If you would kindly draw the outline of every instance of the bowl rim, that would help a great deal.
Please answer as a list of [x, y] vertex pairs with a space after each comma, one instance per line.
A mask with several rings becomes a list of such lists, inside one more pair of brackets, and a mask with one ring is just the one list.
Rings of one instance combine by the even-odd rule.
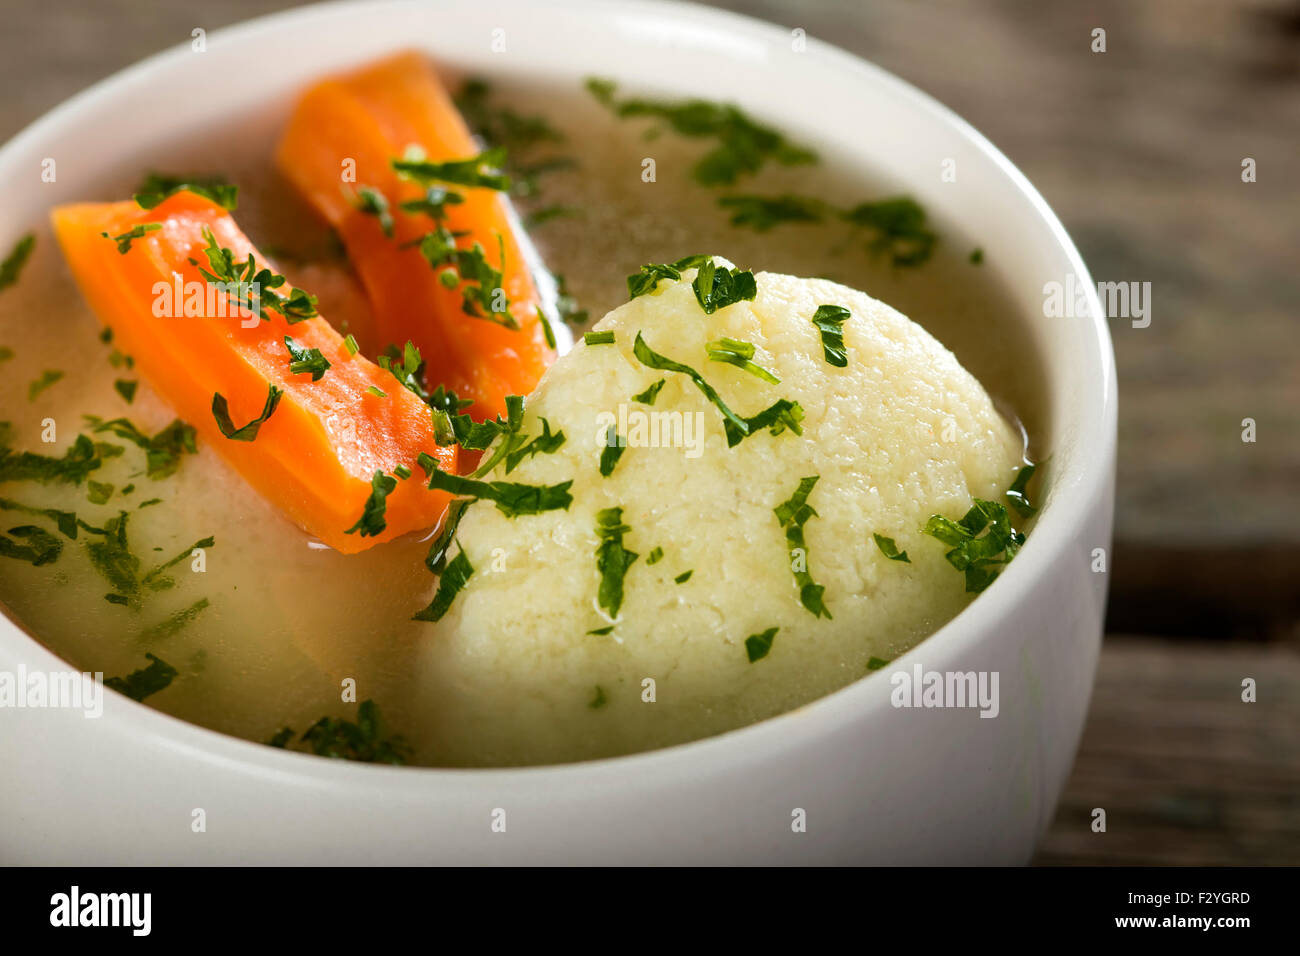
[[[467, 780], [492, 786], [521, 779], [567, 785], [639, 771], [671, 777], [671, 771], [704, 760], [719, 770], [757, 762], [776, 752], [788, 752], [882, 705], [866, 691], [867, 675], [796, 709], [717, 735], [652, 750], [570, 763], [480, 768], [398, 767], [322, 759], [313, 755], [271, 747], [194, 724], [119, 695], [105, 695], [105, 715], [118, 733], [134, 736], [140, 747], [171, 751], [193, 760], [219, 763], [260, 777], [291, 777], [303, 784], [355, 786], [382, 783], [385, 789], [413, 790]], [[1070, 496], [1053, 495], [1044, 505], [1020, 555], [1030, 557], [1011, 563], [986, 591], [933, 633], [891, 663], [911, 668], [921, 653], [932, 659], [950, 659], [1024, 602], [1047, 575], [1050, 553], [1068, 547], [1096, 501], [1108, 492], [1115, 453], [1118, 397], [1113, 346], [1096, 289], [1082, 258], [1055, 213], [1023, 173], [981, 133], [933, 97], [874, 63], [809, 35], [807, 46], [855, 82], [876, 85], [911, 109], [939, 122], [1007, 179], [1047, 229], [1070, 270], [1083, 285], [1088, 307], [1087, 337], [1099, 374], [1096, 398], [1082, 404], [1089, 412], [1079, 436], [1095, 453], [1075, 458], [1084, 463], [1072, 477]], [[57, 104], [0, 146], [0, 160], [37, 143], [128, 87], [190, 55], [190, 42], [183, 41], [115, 72]], [[566, 0], [567, 7], [585, 8], [598, 16], [619, 12], [647, 14], [713, 30], [742, 34], [757, 41], [790, 38], [787, 28], [744, 14], [673, 0]], [[207, 33], [207, 44], [232, 44], [251, 36], [317, 20], [361, 14], [379, 18], [426, 5], [418, 0], [334, 0], [257, 16]], [[0, 603], [0, 649], [17, 652], [21, 661], [41, 660], [43, 666], [68, 664], [6, 613]], [[493, 0], [504, 5], [526, 5], [526, 0]]]

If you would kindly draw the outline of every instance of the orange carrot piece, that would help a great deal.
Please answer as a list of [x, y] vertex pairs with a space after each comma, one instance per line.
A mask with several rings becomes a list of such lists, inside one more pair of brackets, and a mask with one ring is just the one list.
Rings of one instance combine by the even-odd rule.
[[[161, 396], [259, 492], [305, 530], [340, 552], [355, 553], [401, 534], [436, 525], [449, 497], [426, 487], [415, 459], [422, 450], [434, 456], [443, 470], [456, 468], [456, 448], [437, 446], [430, 409], [386, 371], [359, 354], [351, 355], [342, 337], [320, 316], [293, 323], [268, 309], [269, 321], [231, 304], [198, 270], [207, 268], [205, 228], [241, 263], [252, 253], [259, 268], [270, 267], [222, 206], [185, 191], [146, 211], [131, 202], [58, 206], [52, 215], [55, 231], [80, 288], [102, 323], [114, 329], [115, 339]], [[362, 516], [376, 470], [391, 475], [400, 464], [413, 470], [411, 479], [399, 479], [386, 500], [386, 528], [376, 536], [345, 532]], [[261, 414], [271, 385], [283, 391], [282, 398], [253, 441], [232, 440], [223, 435], [211, 409], [216, 392], [227, 398], [233, 424], [241, 427]], [[317, 382], [306, 372], [291, 374], [286, 334], [304, 349], [318, 349], [331, 365]], [[124, 254], [103, 232], [115, 237], [149, 222], [162, 226], [135, 239]], [[287, 284], [273, 291], [290, 294]]]
[[[467, 411], [477, 419], [505, 413], [505, 396], [529, 393], [556, 355], [547, 345], [539, 309], [539, 295], [515, 235], [513, 217], [506, 196], [490, 189], [447, 186], [464, 197], [464, 203], [447, 206], [446, 228], [468, 234], [458, 242], [463, 249], [479, 241], [489, 263], [503, 272], [502, 287], [519, 330], [465, 314], [459, 288], [446, 288], [416, 247], [403, 247], [435, 227], [430, 216], [401, 212], [398, 203], [423, 196], [424, 188], [400, 177], [389, 164], [417, 145], [431, 162], [471, 158], [481, 151], [425, 56], [407, 52], [315, 85], [299, 100], [275, 154], [280, 170], [338, 232], [372, 302], [379, 331], [394, 345], [414, 341], [425, 360], [427, 386], [442, 384], [475, 403]], [[378, 190], [388, 201], [394, 220], [393, 236], [386, 236], [377, 217], [359, 210], [354, 191], [362, 186]]]

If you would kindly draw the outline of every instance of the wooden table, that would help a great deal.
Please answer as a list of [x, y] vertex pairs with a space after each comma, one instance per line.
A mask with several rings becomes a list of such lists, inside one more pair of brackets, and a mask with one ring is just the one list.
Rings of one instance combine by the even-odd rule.
[[[1144, 330], [1113, 322], [1121, 386], [1119, 491], [1110, 619], [1090, 721], [1057, 821], [1040, 849], [1040, 863], [1300, 863], [1300, 586], [1300, 440], [1300, 338], [1296, 326], [1300, 287], [1300, 4], [1293, 0], [1145, 0], [1141, 3], [1022, 0], [991, 2], [731, 0], [723, 5], [830, 40], [865, 56], [936, 96], [979, 128], [1020, 166], [1060, 214], [1097, 279], [1152, 282], [1152, 323]], [[272, 0], [161, 3], [144, 0], [64, 0], [57, 4], [8, 3], [0, 46], [0, 140], [67, 96], [149, 53], [187, 40], [194, 26], [211, 29], [293, 4]], [[1240, 679], [1250, 675], [1260, 683], [1257, 704], [1240, 702]], [[1091, 809], [1107, 808], [1108, 833], [1090, 832]], [[1257, 160], [1258, 182], [1240, 181], [1244, 157]], [[1258, 441], [1241, 442], [1241, 420], [1256, 420]], [[1090, 51], [1092, 29], [1106, 30], [1107, 52]]]

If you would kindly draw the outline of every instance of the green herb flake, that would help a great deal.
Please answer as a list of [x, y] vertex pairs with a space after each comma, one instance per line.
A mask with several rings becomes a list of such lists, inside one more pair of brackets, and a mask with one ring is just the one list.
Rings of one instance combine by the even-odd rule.
[[616, 85], [611, 81], [591, 77], [585, 84], [596, 100], [622, 118], [647, 118], [659, 120], [681, 136], [712, 141], [712, 148], [692, 167], [692, 177], [703, 186], [732, 185], [742, 176], [756, 174], [768, 161], [787, 166], [809, 164], [817, 161], [816, 153], [807, 148], [790, 142], [779, 132], [752, 119], [735, 106], [699, 99], [673, 100], [656, 100], [641, 98], [615, 99]]
[[318, 348], [304, 348], [287, 334], [283, 340], [290, 356], [289, 370], [291, 374], [310, 374], [313, 382], [318, 381], [332, 365]]
[[816, 617], [832, 617], [824, 602], [824, 587], [815, 583], [807, 569], [808, 561], [807, 548], [804, 533], [804, 526], [809, 519], [819, 515], [807, 502], [808, 498], [819, 479], [819, 475], [802, 478], [798, 487], [790, 499], [776, 507], [774, 511], [780, 525], [784, 530], [792, 569], [802, 605]]
[[210, 601], [206, 598], [202, 598], [192, 604], [173, 613], [157, 623], [143, 630], [139, 637], [142, 642], [151, 643], [171, 637], [178, 633], [190, 624], [206, 609], [210, 606]]
[[983, 264], [984, 258], [984, 250], [978, 247], [973, 249], [969, 256], [969, 261], [971, 265], [978, 266]]
[[1037, 463], [1027, 462], [1017, 473], [1005, 496], [1018, 513], [1026, 519], [1036, 513], [1038, 509], [1031, 503], [1026, 493], [1026, 488], [1038, 468]]
[[253, 255], [249, 254], [246, 261], [237, 264], [232, 250], [221, 246], [210, 228], [204, 225], [201, 233], [207, 245], [203, 251], [209, 265], [208, 270], [199, 265], [199, 272], [208, 283], [227, 286], [228, 301], [264, 320], [269, 320], [268, 309], [278, 313], [291, 325], [317, 316], [316, 297], [296, 287], [287, 295], [276, 290], [285, 286], [287, 281], [284, 276], [264, 267], [259, 269]]
[[[60, 541], [44, 529], [31, 525], [24, 525], [11, 528], [7, 531], [12, 538], [0, 534], [0, 556], [27, 562], [36, 567], [55, 562], [62, 552], [63, 546]], [[23, 545], [12, 539], [17, 539], [28, 542]]]
[[34, 233], [28, 233], [21, 237], [15, 244], [9, 253], [0, 264], [0, 290], [6, 289], [17, 282], [23, 268], [33, 252], [36, 242], [36, 237]]
[[654, 405], [659, 393], [666, 383], [666, 380], [661, 378], [646, 389], [632, 397], [633, 401], [650, 406]]
[[653, 293], [661, 280], [679, 280], [683, 271], [692, 268], [697, 268], [705, 262], [711, 261], [711, 257], [699, 254], [684, 257], [672, 263], [655, 263], [642, 265], [638, 273], [626, 278], [630, 299]]
[[998, 575], [1001, 569], [1013, 559], [1024, 542], [1025, 536], [1011, 526], [1006, 507], [998, 503], [976, 498], [970, 510], [958, 522], [936, 514], [929, 518], [921, 532], [950, 546], [944, 557], [954, 568], [964, 573], [967, 593], [979, 593], [986, 589]]
[[79, 525], [77, 517], [74, 513], [59, 510], [33, 507], [10, 499], [0, 498], [0, 510], [11, 511], [38, 516], [42, 516], [54, 521], [60, 533], [72, 540], [76, 539]]
[[573, 500], [569, 490], [573, 482], [566, 481], [556, 485], [542, 486], [500, 481], [487, 482], [455, 475], [436, 468], [430, 478], [429, 489], [448, 491], [456, 495], [475, 497], [492, 501], [500, 512], [510, 518], [522, 515], [533, 515], [552, 510], [568, 510]]
[[446, 564], [439, 578], [439, 584], [434, 597], [427, 607], [414, 615], [413, 620], [436, 622], [446, 614], [458, 593], [463, 589], [474, 572], [474, 568], [464, 550], [460, 550], [454, 558]]
[[116, 236], [112, 236], [107, 232], [102, 232], [101, 236], [112, 240], [116, 243], [117, 251], [124, 256], [130, 249], [134, 240], [144, 238], [148, 233], [162, 230], [162, 223], [153, 222], [135, 225], [129, 230]]
[[656, 546], [647, 556], [646, 564], [649, 566], [656, 564], [663, 558], [664, 554], [662, 547]]
[[889, 661], [875, 656], [871, 656], [868, 661], [866, 667], [867, 671], [876, 671], [888, 665]]
[[895, 197], [889, 199], [859, 204], [841, 214], [844, 220], [857, 227], [867, 230], [871, 234], [866, 248], [874, 255], [887, 255], [895, 266], [912, 267], [921, 265], [931, 257], [938, 236], [928, 229], [925, 211], [918, 203], [907, 197]]
[[355, 356], [359, 350], [358, 344], [355, 338], [351, 333], [344, 337], [344, 345], [347, 351], [350, 356]]
[[825, 361], [832, 366], [843, 368], [847, 366], [848, 358], [843, 336], [843, 325], [851, 316], [850, 310], [840, 305], [818, 305], [811, 321], [820, 333]]
[[510, 178], [499, 170], [507, 158], [505, 148], [494, 147], [475, 156], [464, 159], [441, 162], [413, 159], [391, 159], [391, 166], [402, 178], [416, 181], [422, 185], [445, 184], [502, 191], [510, 188]]
[[895, 540], [877, 533], [873, 533], [873, 538], [881, 553], [889, 559], [895, 561], [906, 563], [911, 563], [906, 551], [900, 552], [897, 548]]
[[[401, 735], [384, 736], [378, 708], [372, 699], [367, 699], [359, 704], [356, 722], [334, 717], [324, 717], [311, 726], [299, 739], [300, 748], [319, 756], [368, 763], [405, 765], [412, 755], [411, 747]], [[294, 731], [285, 726], [267, 741], [270, 746], [287, 749], [293, 739]]]
[[0, 448], [0, 483], [11, 481], [34, 481], [45, 484], [52, 483], [80, 484], [90, 472], [100, 468], [104, 456], [100, 448], [84, 435], [79, 435], [62, 457], [57, 458], [30, 452], [16, 452], [7, 447]]
[[377, 219], [384, 235], [390, 239], [394, 233], [394, 223], [387, 197], [376, 188], [368, 186], [361, 186], [356, 189], [355, 206], [362, 214], [373, 216]]
[[601, 578], [597, 597], [598, 605], [606, 610], [612, 618], [617, 618], [624, 598], [624, 582], [627, 572], [639, 556], [623, 547], [623, 536], [632, 529], [622, 522], [623, 509], [619, 506], [598, 511], [596, 532], [600, 542], [596, 550], [597, 568]]
[[780, 627], [771, 627], [758, 634], [751, 635], [745, 639], [745, 646], [750, 664], [766, 657], [770, 651], [775, 637]]
[[145, 656], [150, 662], [146, 667], [135, 671], [124, 678], [116, 677], [104, 679], [104, 686], [109, 687], [136, 701], [142, 701], [146, 698], [167, 688], [179, 673], [176, 669], [153, 654], [146, 652]]
[[712, 314], [718, 310], [745, 300], [753, 301], [757, 293], [756, 280], [752, 272], [717, 266], [711, 258], [699, 266], [692, 285], [697, 300], [705, 314]]
[[133, 198], [140, 207], [147, 210], [153, 208], [177, 192], [188, 191], [208, 199], [230, 211], [236, 210], [238, 189], [222, 176], [176, 176], [154, 173], [147, 176], [137, 189]]
[[114, 484], [97, 482], [92, 479], [87, 481], [87, 500], [94, 504], [103, 504], [107, 502], [112, 495], [115, 488]]
[[400, 464], [394, 468], [393, 473], [396, 477], [403, 480], [408, 479], [412, 476], [412, 470], [404, 464]]
[[[179, 468], [184, 455], [197, 453], [196, 429], [179, 419], [175, 419], [167, 426], [152, 436], [147, 435], [126, 418], [118, 418], [106, 421], [94, 416], [86, 415], [85, 419], [95, 434], [109, 432], [122, 439], [130, 442], [146, 452], [146, 475], [153, 480], [160, 480], [174, 474]], [[97, 452], [102, 458], [112, 457], [121, 453], [121, 447], [101, 443], [95, 446]]]
[[779, 384], [780, 380], [775, 374], [752, 361], [756, 348], [754, 344], [726, 337], [705, 344], [708, 360], [730, 364], [771, 384]]
[[594, 694], [587, 706], [591, 709], [599, 709], [605, 706], [607, 702], [607, 698], [603, 689], [600, 685], [596, 685], [594, 689]]
[[678, 575], [674, 579], [675, 583], [680, 584], [686, 583], [693, 576], [693, 569], [684, 572]]
[[602, 477], [609, 477], [612, 473], [618, 462], [626, 450], [626, 439], [618, 434], [615, 426], [611, 425], [606, 430], [604, 442], [600, 459], [599, 469]]
[[590, 630], [586, 633], [587, 635], [604, 636], [612, 633], [615, 628], [614, 624], [605, 626]]
[[132, 404], [138, 388], [138, 381], [133, 380], [117, 379], [114, 383], [114, 388], [127, 404]]
[[760, 233], [768, 231], [778, 225], [786, 223], [818, 223], [823, 221], [826, 205], [819, 200], [790, 195], [767, 197], [749, 195], [719, 196], [718, 206], [731, 212], [730, 225], [751, 228]]
[[403, 201], [399, 207], [405, 212], [415, 214], [423, 214], [432, 217], [435, 221], [440, 222], [446, 218], [447, 212], [446, 206], [457, 205], [464, 203], [464, 196], [459, 193], [435, 185], [427, 187], [424, 195], [417, 199]]
[[380, 535], [386, 528], [386, 499], [396, 489], [397, 480], [380, 470], [376, 470], [371, 481], [371, 491], [364, 505], [362, 514], [355, 524], [346, 530], [347, 534], [358, 533], [362, 537]]
[[212, 402], [212, 412], [221, 432], [229, 440], [252, 442], [257, 438], [261, 425], [267, 421], [276, 410], [283, 394], [274, 384], [268, 386], [268, 393], [262, 412], [255, 418], [242, 426], [236, 427], [230, 417], [226, 398], [219, 393], [215, 393]]
[[583, 338], [584, 344], [590, 346], [615, 344], [615, 332], [612, 330], [604, 331], [591, 331], [584, 333]]
[[33, 403], [41, 393], [65, 377], [65, 372], [58, 370], [44, 370], [39, 377], [28, 385], [28, 400]]

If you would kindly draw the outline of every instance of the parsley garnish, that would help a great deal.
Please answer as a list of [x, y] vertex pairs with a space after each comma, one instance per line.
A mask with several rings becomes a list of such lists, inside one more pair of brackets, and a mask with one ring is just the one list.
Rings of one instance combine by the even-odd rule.
[[361, 186], [357, 188], [354, 203], [357, 209], [364, 214], [373, 216], [377, 218], [382, 231], [385, 236], [391, 238], [394, 232], [394, 223], [387, 197], [376, 188], [368, 186]]
[[29, 401], [35, 401], [39, 394], [65, 377], [65, 372], [58, 370], [44, 370], [40, 377], [29, 384], [28, 389], [28, 395]]
[[178, 471], [184, 454], [196, 454], [196, 429], [179, 419], [175, 419], [168, 425], [152, 436], [148, 436], [125, 417], [105, 421], [95, 416], [83, 416], [95, 435], [106, 431], [134, 444], [146, 452], [146, 472], [149, 479], [158, 480], [168, 477]]
[[607, 699], [604, 690], [600, 685], [595, 685], [593, 698], [589, 701], [588, 706], [591, 709], [598, 709], [606, 705]]
[[757, 291], [756, 280], [752, 271], [733, 270], [726, 267], [720, 267], [710, 258], [698, 267], [697, 274], [692, 284], [697, 300], [706, 314], [712, 314], [719, 309], [742, 301], [755, 299]]
[[893, 538], [884, 536], [877, 533], [873, 533], [873, 538], [882, 554], [891, 560], [907, 563], [911, 563], [906, 551], [899, 551]]
[[[440, 279], [450, 276], [451, 282], [443, 281], [448, 288], [455, 288], [459, 276], [462, 299], [462, 311], [469, 316], [494, 322], [512, 330], [519, 330], [518, 320], [510, 313], [510, 303], [503, 292], [503, 272], [489, 263], [482, 245], [475, 241], [470, 249], [456, 246], [458, 236], [441, 225], [415, 242], [422, 255], [434, 270], [449, 266], [441, 273]], [[505, 262], [504, 239], [498, 234], [499, 259], [503, 267]]]
[[132, 404], [138, 387], [138, 382], [133, 380], [117, 379], [114, 383], [114, 388], [127, 404]]
[[86, 477], [88, 473], [101, 467], [105, 451], [83, 435], [78, 435], [74, 442], [60, 459], [31, 452], [15, 452], [8, 448], [0, 448], [0, 482], [27, 480], [44, 483], [57, 482], [80, 484]]
[[116, 677], [104, 679], [104, 685], [113, 689], [136, 701], [140, 701], [168, 687], [179, 672], [173, 667], [153, 654], [146, 652], [145, 656], [150, 662], [146, 667], [135, 671], [124, 678]]
[[289, 368], [290, 374], [310, 373], [313, 382], [318, 381], [332, 365], [318, 348], [307, 348], [300, 345], [291, 337], [286, 335], [283, 340], [291, 358]]
[[780, 627], [771, 627], [760, 633], [747, 637], [744, 642], [750, 664], [767, 656], [772, 646], [775, 637]]
[[779, 384], [780, 380], [775, 374], [753, 362], [756, 349], [754, 344], [738, 340], [724, 337], [706, 344], [706, 352], [710, 360], [730, 364], [747, 372], [771, 384]]
[[826, 362], [834, 367], [847, 367], [847, 353], [843, 337], [843, 325], [851, 316], [850, 309], [837, 305], [819, 305], [811, 320], [820, 333]]
[[984, 254], [983, 249], [977, 247], [970, 253], [969, 258], [970, 264], [977, 266], [981, 265], [984, 260]]
[[791, 498], [774, 509], [777, 519], [784, 530], [796, 583], [800, 590], [800, 599], [803, 606], [817, 617], [832, 617], [823, 600], [824, 587], [815, 583], [807, 569], [807, 549], [804, 534], [804, 525], [810, 517], [818, 517], [817, 512], [806, 501], [819, 479], [819, 475], [802, 478]]
[[164, 573], [190, 557], [194, 549], [212, 547], [216, 540], [210, 536], [199, 540], [170, 559], [141, 574], [141, 562], [130, 548], [127, 532], [130, 513], [122, 511], [116, 516], [108, 519], [102, 528], [94, 528], [82, 522], [81, 526], [89, 533], [99, 536], [99, 540], [88, 542], [87, 551], [93, 566], [114, 589], [104, 597], [109, 603], [139, 608], [145, 591], [159, 591], [174, 588], [176, 581]]
[[648, 555], [646, 561], [647, 566], [651, 566], [657, 563], [663, 558], [664, 554], [662, 547], [656, 546]]
[[407, 200], [400, 203], [400, 208], [404, 211], [410, 213], [422, 213], [428, 215], [439, 222], [446, 218], [446, 205], [458, 205], [464, 203], [464, 197], [459, 193], [451, 191], [439, 186], [434, 185], [426, 188], [425, 194], [417, 199]]
[[169, 176], [155, 173], [148, 175], [138, 188], [133, 198], [140, 207], [147, 210], [153, 208], [177, 192], [188, 191], [209, 199], [231, 212], [236, 209], [238, 188], [219, 176], [189, 177]]
[[874, 671], [882, 668], [888, 665], [889, 661], [872, 655], [867, 662], [867, 671]]
[[873, 234], [867, 245], [868, 250], [874, 254], [888, 254], [895, 266], [918, 266], [930, 258], [938, 237], [927, 228], [925, 212], [921, 206], [908, 197], [897, 197], [878, 201], [862, 203], [840, 214], [845, 221], [868, 230]]
[[58, 539], [43, 529], [32, 525], [25, 525], [9, 528], [8, 535], [28, 541], [26, 545], [19, 544], [10, 538], [0, 534], [0, 556], [25, 561], [31, 564], [35, 567], [54, 562], [62, 552], [63, 545]]
[[36, 238], [35, 233], [28, 233], [19, 239], [4, 260], [0, 264], [0, 291], [16, 283], [23, 268], [34, 249]]
[[674, 578], [675, 583], [682, 584], [688, 581], [693, 574], [693, 568], [680, 574]]
[[615, 332], [612, 330], [604, 331], [591, 331], [584, 333], [583, 337], [584, 343], [589, 346], [615, 344]]
[[413, 616], [414, 620], [435, 622], [441, 619], [450, 608], [456, 596], [466, 585], [474, 570], [463, 548], [445, 567], [440, 576], [437, 590], [430, 604]]
[[456, 495], [469, 496], [490, 500], [507, 517], [538, 514], [551, 510], [567, 510], [573, 499], [569, 491], [572, 480], [549, 486], [541, 486], [499, 481], [487, 482], [447, 473], [436, 467], [429, 481], [429, 489], [444, 490]]
[[626, 439], [618, 434], [615, 426], [611, 425], [606, 429], [604, 444], [600, 459], [599, 469], [602, 477], [608, 477], [613, 471], [618, 462], [626, 450]]
[[396, 477], [403, 480], [408, 479], [412, 476], [413, 472], [406, 464], [399, 464], [394, 468], [393, 473]]
[[93, 504], [103, 504], [107, 502], [115, 489], [114, 484], [98, 482], [90, 478], [87, 483], [87, 500]]
[[355, 356], [359, 350], [359, 347], [354, 336], [350, 332], [344, 339], [344, 346], [350, 356]]
[[1037, 469], [1037, 463], [1027, 462], [1019, 471], [1005, 495], [1012, 505], [1021, 516], [1027, 518], [1033, 515], [1038, 509], [1030, 503], [1026, 493], [1027, 486]]
[[1005, 566], [1014, 558], [1026, 537], [1011, 526], [1006, 507], [996, 502], [975, 498], [971, 509], [957, 522], [937, 514], [930, 517], [921, 532], [951, 546], [945, 557], [953, 567], [965, 574], [967, 592], [980, 593], [1000, 574], [999, 566]]
[[506, 158], [506, 150], [502, 147], [495, 147], [467, 159], [438, 162], [416, 159], [391, 159], [391, 166], [402, 177], [427, 185], [435, 183], [444, 183], [474, 188], [478, 187], [501, 191], [510, 188], [510, 178], [499, 171]]
[[212, 413], [222, 433], [227, 439], [250, 442], [255, 440], [262, 424], [268, 420], [277, 408], [283, 394], [281, 390], [272, 384], [268, 386], [268, 395], [260, 415], [242, 426], [236, 427], [230, 417], [226, 398], [219, 393], [215, 393], [212, 402]]
[[371, 482], [371, 492], [364, 505], [362, 515], [353, 526], [345, 530], [347, 534], [358, 533], [363, 537], [380, 535], [386, 528], [386, 498], [396, 489], [397, 479], [384, 474], [381, 470], [376, 470]]
[[687, 269], [701, 266], [705, 261], [711, 261], [709, 256], [699, 254], [684, 257], [672, 263], [654, 263], [642, 265], [638, 273], [626, 278], [630, 300], [654, 292], [660, 280], [680, 280], [682, 271]]
[[777, 131], [754, 121], [735, 106], [698, 99], [672, 101], [631, 98], [620, 101], [615, 99], [616, 85], [611, 81], [592, 78], [585, 84], [594, 97], [621, 118], [648, 117], [661, 120], [681, 136], [714, 140], [716, 145], [693, 166], [692, 175], [703, 186], [731, 185], [742, 175], [756, 173], [769, 160], [787, 166], [817, 162], [817, 154], [806, 148], [790, 143]]
[[8, 499], [0, 498], [0, 510], [12, 511], [45, 517], [55, 521], [59, 531], [66, 537], [75, 540], [77, 536], [78, 520], [74, 513], [53, 509], [36, 508]]
[[[382, 736], [379, 711], [373, 700], [367, 699], [359, 704], [356, 723], [341, 718], [325, 717], [319, 720], [300, 736], [299, 742], [315, 755], [361, 762], [403, 765], [411, 758], [411, 748], [401, 735]], [[268, 745], [286, 749], [294, 737], [294, 730], [285, 726], [268, 740]]]
[[643, 391], [633, 396], [631, 400], [650, 406], [654, 405], [658, 395], [666, 383], [666, 380], [661, 378]]
[[161, 230], [163, 224], [154, 222], [135, 225], [129, 230], [116, 236], [112, 236], [107, 232], [102, 232], [101, 236], [112, 240], [116, 243], [117, 251], [124, 255], [129, 251], [134, 240], [142, 238], [148, 233]]
[[[317, 316], [316, 297], [296, 288], [287, 296], [273, 290], [285, 286], [287, 279], [267, 268], [258, 269], [253, 254], [249, 253], [247, 261], [237, 264], [232, 251], [219, 245], [211, 229], [205, 225], [201, 231], [207, 245], [204, 250], [211, 272], [198, 265], [199, 271], [207, 282], [227, 285], [228, 298], [233, 304], [245, 308], [265, 320], [269, 320], [267, 309], [278, 312], [290, 325]], [[197, 267], [197, 261], [191, 260]]]
[[736, 195], [719, 197], [718, 206], [733, 211], [729, 224], [739, 227], [749, 227], [758, 232], [766, 232], [778, 224], [796, 222], [815, 223], [822, 222], [826, 206], [821, 201], [787, 194], [775, 197], [765, 197], [753, 195]]
[[597, 599], [599, 606], [607, 611], [611, 617], [617, 618], [624, 599], [624, 579], [629, 569], [638, 557], [637, 553], [629, 551], [623, 547], [623, 536], [632, 529], [621, 522], [623, 510], [620, 506], [598, 511], [596, 532], [601, 541], [596, 550], [598, 572], [601, 576]]

